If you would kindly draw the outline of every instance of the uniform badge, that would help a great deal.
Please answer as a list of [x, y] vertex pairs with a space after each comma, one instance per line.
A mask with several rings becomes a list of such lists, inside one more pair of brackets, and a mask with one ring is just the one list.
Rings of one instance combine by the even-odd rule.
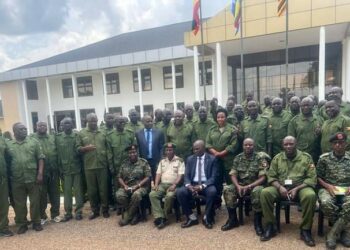
[[268, 167], [268, 164], [265, 160], [264, 162], [263, 160], [262, 165], [264, 168]]
[[310, 164], [309, 167], [309, 168], [314, 169], [315, 167], [315, 165], [314, 164]]

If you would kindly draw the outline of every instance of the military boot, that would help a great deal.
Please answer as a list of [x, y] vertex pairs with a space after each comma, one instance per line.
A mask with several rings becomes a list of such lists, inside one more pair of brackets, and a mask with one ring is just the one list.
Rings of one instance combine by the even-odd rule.
[[350, 246], [350, 230], [349, 228], [345, 228], [347, 229], [344, 229], [342, 233], [341, 232], [340, 242], [343, 246], [349, 248]]
[[258, 236], [261, 236], [263, 234], [262, 219], [262, 213], [260, 212], [255, 212], [254, 217], [254, 225], [255, 231]]
[[343, 218], [338, 218], [338, 219], [334, 224], [331, 229], [328, 233], [326, 237], [326, 248], [329, 249], [335, 249], [337, 240], [340, 239], [340, 235], [347, 223]]
[[227, 208], [228, 213], [229, 217], [225, 224], [221, 227], [222, 232], [223, 231], [226, 231], [234, 228], [239, 226], [239, 221], [238, 223], [236, 208]]

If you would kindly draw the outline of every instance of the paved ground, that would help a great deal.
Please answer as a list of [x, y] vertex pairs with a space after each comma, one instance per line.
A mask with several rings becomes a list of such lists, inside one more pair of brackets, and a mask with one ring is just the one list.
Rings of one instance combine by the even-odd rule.
[[[245, 225], [233, 230], [226, 232], [220, 230], [221, 225], [226, 221], [226, 211], [221, 208], [216, 217], [217, 222], [212, 230], [208, 230], [202, 225], [195, 226], [191, 228], [185, 229], [180, 229], [180, 223], [175, 223], [173, 216], [169, 219], [172, 224], [160, 231], [153, 226], [153, 220], [150, 214], [147, 221], [134, 226], [127, 226], [120, 228], [117, 224], [119, 217], [113, 212], [109, 219], [99, 218], [91, 222], [87, 219], [89, 211], [87, 203], [84, 210], [84, 220], [78, 222], [74, 220], [66, 223], [50, 223], [45, 226], [43, 232], [36, 232], [30, 229], [25, 235], [18, 235], [8, 238], [0, 238], [0, 249], [8, 250], [15, 249], [115, 249], [211, 249], [219, 248], [228, 249], [308, 249], [299, 238], [298, 224], [300, 220], [300, 214], [293, 206], [291, 217], [291, 224], [286, 225], [282, 218], [282, 233], [278, 235], [270, 241], [261, 243], [259, 239], [255, 234], [252, 223], [251, 218], [247, 217]], [[316, 214], [313, 233], [317, 244], [316, 249], [325, 249], [324, 244], [324, 239], [316, 236], [317, 216]], [[14, 218], [12, 209], [10, 215], [10, 228], [15, 231]], [[282, 210], [282, 215], [284, 218], [284, 213]]]

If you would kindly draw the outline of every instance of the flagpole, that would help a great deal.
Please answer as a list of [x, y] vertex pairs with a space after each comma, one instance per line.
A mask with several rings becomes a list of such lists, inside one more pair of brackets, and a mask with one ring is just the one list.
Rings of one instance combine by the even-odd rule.
[[288, 12], [289, 12], [288, 0], [286, 0], [286, 48], [285, 53], [286, 61], [285, 65], [286, 69], [286, 81], [285, 98], [285, 99], [287, 103], [287, 99], [288, 81], [288, 69], [289, 57], [288, 48], [289, 44], [288, 42], [289, 36], [288, 38], [289, 22], [289, 16]]
[[243, 11], [242, 0], [240, 0], [241, 15], [240, 22], [240, 50], [241, 68], [241, 74], [242, 92], [241, 90], [242, 96], [242, 100], [244, 100], [245, 96], [245, 88], [244, 65], [244, 61], [243, 44]]
[[199, 0], [200, 8], [200, 20], [201, 38], [201, 56], [202, 62], [201, 77], [201, 81], [203, 86], [204, 100], [204, 106], [207, 107], [206, 89], [205, 65], [204, 52], [203, 30], [202, 13], [202, 5], [201, 0]]

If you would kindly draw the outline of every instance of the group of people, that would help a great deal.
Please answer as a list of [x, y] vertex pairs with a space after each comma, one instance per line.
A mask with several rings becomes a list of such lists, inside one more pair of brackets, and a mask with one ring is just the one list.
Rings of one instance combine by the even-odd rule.
[[[247, 93], [246, 98], [241, 104], [236, 104], [234, 96], [229, 96], [225, 108], [218, 106], [216, 98], [211, 99], [209, 109], [197, 102], [185, 105], [184, 110], [155, 110], [154, 117], [146, 115], [140, 120], [137, 111], [133, 109], [129, 111], [129, 118], [109, 113], [105, 114], [104, 121], [99, 127], [97, 116], [92, 113], [86, 116], [87, 127], [75, 132], [72, 118], [66, 117], [60, 122], [60, 132], [53, 134], [48, 133], [47, 123], [38, 121], [35, 133], [28, 136], [26, 127], [20, 122], [13, 125], [14, 140], [0, 138], [0, 236], [13, 236], [8, 227], [9, 200], [14, 209], [18, 235], [28, 231], [27, 210], [27, 196], [30, 201], [30, 215], [33, 229], [40, 232], [48, 219], [46, 212], [49, 197], [51, 221], [64, 222], [73, 219], [72, 195], [75, 196], [74, 216], [76, 220], [83, 220], [82, 210], [86, 192], [91, 208], [90, 220], [101, 216], [108, 219], [111, 206], [120, 215], [119, 226], [136, 225], [140, 220], [140, 205], [150, 203], [155, 225], [159, 230], [168, 224], [168, 218], [176, 200], [187, 220], [180, 227], [187, 228], [199, 223], [198, 215], [192, 211], [194, 198], [205, 200], [206, 207], [202, 221], [205, 228], [212, 229], [215, 221], [215, 209], [221, 206], [223, 195], [228, 213], [228, 220], [221, 228], [224, 232], [239, 226], [236, 210], [240, 198], [249, 196], [254, 214], [254, 228], [261, 241], [267, 241], [276, 235], [274, 208], [274, 203], [279, 200], [291, 200], [300, 202], [302, 217], [300, 228], [301, 239], [309, 246], [315, 246], [311, 231], [317, 199], [321, 209], [329, 219], [332, 226], [326, 237], [326, 247], [334, 250], [338, 241], [350, 248], [350, 232], [347, 228], [350, 217], [350, 170], [349, 138], [350, 128], [350, 104], [342, 101], [342, 89], [334, 86], [327, 95], [327, 100], [318, 102], [315, 96], [297, 97], [292, 90], [284, 98], [265, 96], [263, 106], [256, 101], [252, 92]], [[60, 216], [60, 187], [63, 187], [65, 215]]]

